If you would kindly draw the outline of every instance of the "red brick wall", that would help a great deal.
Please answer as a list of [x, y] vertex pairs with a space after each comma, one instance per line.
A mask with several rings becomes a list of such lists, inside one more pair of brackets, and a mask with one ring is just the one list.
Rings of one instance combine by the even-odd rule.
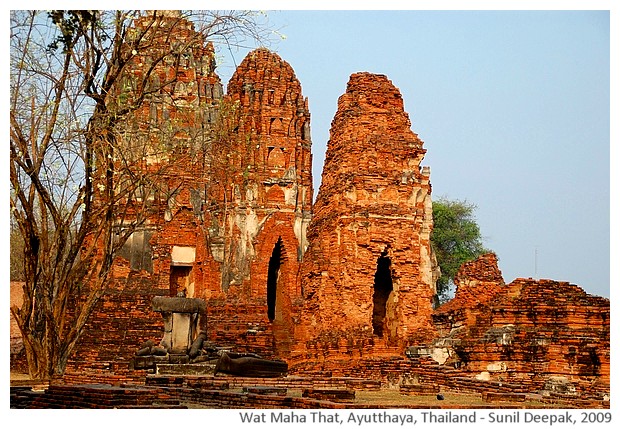
[[163, 321], [160, 315], [152, 311], [151, 301], [153, 297], [167, 293], [167, 289], [158, 287], [158, 278], [146, 272], [130, 272], [127, 261], [118, 260], [108, 288], [98, 303], [85, 327], [76, 351], [71, 357], [67, 367], [69, 373], [82, 371], [86, 367], [92, 367], [125, 375], [129, 370], [129, 362], [144, 341], [149, 340], [159, 341], [163, 336]]
[[[22, 336], [16, 321], [11, 312], [10, 319], [10, 365], [11, 371], [14, 371], [24, 373], [28, 372], [25, 350], [23, 345]], [[23, 282], [11, 282], [10, 284], [10, 306], [21, 307], [23, 300]]]
[[463, 265], [456, 277], [457, 291], [454, 299], [437, 309], [433, 317], [441, 335], [461, 340], [456, 347], [461, 369], [473, 375], [488, 371], [491, 379], [515, 382], [528, 386], [530, 390], [541, 389], [550, 377], [562, 377], [577, 385], [581, 391], [604, 391], [609, 389], [610, 359], [610, 301], [605, 298], [589, 295], [576, 285], [551, 280], [517, 279], [505, 286], [497, 267], [496, 255], [490, 254]]

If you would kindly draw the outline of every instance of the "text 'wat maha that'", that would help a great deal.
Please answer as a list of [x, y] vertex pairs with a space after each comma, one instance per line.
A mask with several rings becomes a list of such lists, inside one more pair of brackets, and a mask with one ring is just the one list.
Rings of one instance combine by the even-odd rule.
[[[520, 278], [506, 285], [492, 253], [463, 265], [455, 278], [456, 297], [436, 309], [436, 281], [440, 274], [430, 241], [433, 225], [430, 167], [422, 165], [428, 146], [414, 133], [399, 90], [384, 74], [352, 73], [332, 121], [320, 186], [314, 203], [309, 103], [291, 65], [275, 53], [263, 48], [251, 51], [238, 66], [225, 90], [215, 70], [214, 47], [179, 16], [166, 15], [150, 30], [152, 49], [135, 55], [123, 81], [118, 84], [118, 103], [131, 101], [133, 84], [148, 71], [151, 90], [120, 135], [128, 152], [139, 150], [141, 169], [162, 169], [156, 194], [150, 196], [153, 209], [116, 257], [107, 290], [93, 313], [65, 375], [66, 382], [96, 380], [137, 381], [175, 365], [196, 368], [211, 362], [206, 349], [287, 364], [287, 373], [308, 380], [319, 377], [361, 379], [413, 393], [418, 385], [436, 386], [443, 391], [494, 392], [498, 395], [545, 391], [557, 396], [602, 401], [610, 391], [610, 300], [590, 295], [571, 283]], [[155, 61], [172, 44], [178, 45], [178, 55]], [[135, 27], [147, 24], [137, 19]]]

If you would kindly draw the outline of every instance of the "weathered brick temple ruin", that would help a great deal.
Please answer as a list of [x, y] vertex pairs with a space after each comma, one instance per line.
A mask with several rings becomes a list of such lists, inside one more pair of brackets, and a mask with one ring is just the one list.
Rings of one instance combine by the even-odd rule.
[[[158, 64], [152, 85], [173, 81], [147, 99], [134, 119], [133, 132], [124, 133], [128, 145], [141, 133], [181, 155], [174, 158], [146, 157], [147, 166], [171, 162], [173, 171], [162, 178], [163, 193], [153, 203], [159, 207], [142, 229], [134, 233], [115, 263], [108, 289], [91, 318], [66, 374], [65, 380], [143, 380], [148, 371], [129, 367], [139, 346], [170, 337], [173, 323], [184, 327], [182, 343], [187, 349], [200, 333], [206, 343], [287, 362], [289, 375], [326, 378], [357, 377], [387, 386], [439, 386], [443, 390], [521, 393], [545, 390], [568, 397], [602, 400], [609, 392], [610, 356], [610, 300], [589, 295], [576, 285], [548, 280], [518, 279], [506, 285], [492, 253], [463, 265], [455, 280], [457, 290], [454, 299], [434, 309], [435, 285], [439, 272], [429, 240], [433, 227], [430, 168], [420, 165], [427, 150], [413, 130], [400, 93], [385, 75], [358, 72], [351, 76], [332, 123], [320, 189], [313, 205], [312, 161], [308, 102], [291, 66], [274, 53], [262, 48], [249, 53], [233, 74], [225, 93], [215, 71], [213, 47], [194, 33], [191, 23], [167, 14], [160, 21], [178, 29], [173, 39], [190, 45], [174, 60]], [[151, 51], [136, 55], [130, 73], [140, 77], [157, 54], [157, 42]], [[187, 308], [199, 315], [181, 317], [176, 304], [155, 297], [198, 300]]]

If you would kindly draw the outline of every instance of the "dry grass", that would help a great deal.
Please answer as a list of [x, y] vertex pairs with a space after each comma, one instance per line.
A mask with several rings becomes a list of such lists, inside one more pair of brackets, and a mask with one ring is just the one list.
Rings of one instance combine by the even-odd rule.
[[439, 401], [436, 395], [405, 395], [394, 389], [384, 389], [377, 391], [357, 391], [355, 403], [367, 405], [373, 405], [373, 404], [397, 408], [402, 407], [418, 407], [427, 408], [435, 406], [450, 407], [462, 407], [464, 406], [473, 408], [485, 405], [479, 395], [468, 394], [448, 393], [443, 393], [444, 399]]
[[[518, 403], [504, 402], [493, 404], [483, 401], [479, 394], [447, 393], [442, 393], [444, 400], [438, 400], [436, 395], [406, 395], [402, 394], [396, 389], [382, 389], [377, 391], [361, 390], [356, 390], [356, 398], [351, 404], [366, 408], [432, 408], [436, 407], [447, 408], [487, 408], [490, 406], [499, 405], [510, 408], [538, 408], [545, 406], [537, 401], [530, 400]], [[302, 396], [302, 389], [288, 389], [287, 396], [298, 397]]]
[[29, 374], [24, 373], [20, 373], [11, 371], [10, 374], [10, 381], [19, 381], [32, 380]]

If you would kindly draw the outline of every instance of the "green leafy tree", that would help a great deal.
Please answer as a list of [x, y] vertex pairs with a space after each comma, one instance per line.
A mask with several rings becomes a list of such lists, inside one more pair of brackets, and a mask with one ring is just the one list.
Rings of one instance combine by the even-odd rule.
[[461, 265], [465, 262], [475, 259], [481, 255], [490, 251], [483, 246], [480, 230], [474, 216], [476, 206], [464, 200], [451, 200], [443, 197], [433, 202], [433, 211], [434, 227], [431, 237], [431, 244], [434, 250], [441, 273], [437, 283], [437, 293], [440, 303], [449, 300], [454, 277]]

